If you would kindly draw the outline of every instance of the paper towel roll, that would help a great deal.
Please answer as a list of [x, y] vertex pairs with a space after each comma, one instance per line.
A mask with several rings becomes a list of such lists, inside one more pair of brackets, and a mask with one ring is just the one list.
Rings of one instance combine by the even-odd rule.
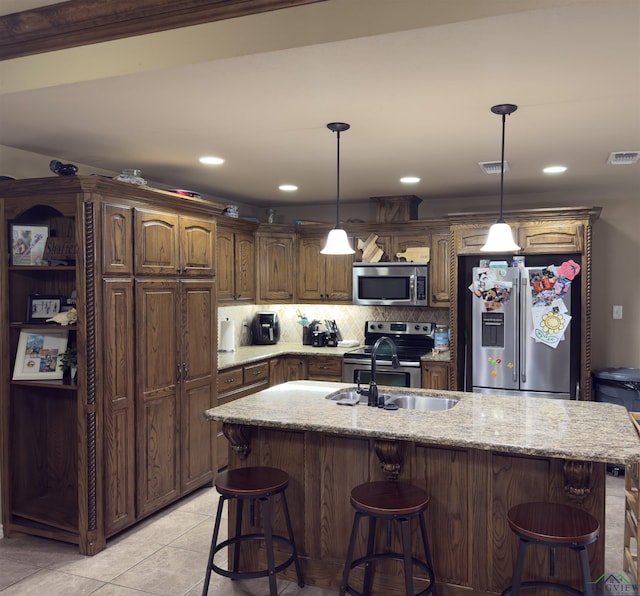
[[235, 352], [235, 321], [227, 319], [220, 322], [220, 352]]

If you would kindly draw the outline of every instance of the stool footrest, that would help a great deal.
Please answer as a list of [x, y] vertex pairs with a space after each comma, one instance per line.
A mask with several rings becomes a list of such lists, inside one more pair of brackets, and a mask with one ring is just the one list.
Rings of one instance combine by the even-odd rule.
[[[266, 577], [271, 573], [268, 569], [249, 571], [231, 571], [220, 567], [212, 562], [212, 569], [217, 573], [223, 576], [235, 579], [252, 579], [262, 577]], [[252, 534], [245, 534], [220, 542], [213, 551], [214, 555], [221, 550], [230, 546], [250, 540], [255, 540], [266, 541], [265, 535], [261, 533], [254, 533]], [[287, 568], [294, 560], [294, 554], [293, 545], [289, 539], [273, 534], [272, 539], [286, 545], [291, 549], [291, 554], [287, 560], [279, 564], [274, 567], [274, 572], [277, 573]]]
[[[402, 553], [390, 552], [392, 553], [377, 553], [361, 557], [353, 561], [349, 567], [349, 571], [359, 566], [381, 560], [397, 560], [404, 563], [404, 557]], [[425, 589], [412, 596], [426, 596], [434, 591], [435, 587], [435, 577], [433, 572], [425, 562], [412, 556], [412, 564], [427, 572], [429, 579], [429, 586]], [[348, 584], [345, 591], [354, 596], [363, 596], [363, 594], [357, 591]]]

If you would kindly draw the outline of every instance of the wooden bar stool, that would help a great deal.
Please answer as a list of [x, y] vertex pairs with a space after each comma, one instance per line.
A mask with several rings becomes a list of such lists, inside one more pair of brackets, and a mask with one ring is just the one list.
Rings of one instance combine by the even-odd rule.
[[[366, 596], [371, 593], [373, 578], [373, 562], [388, 559], [398, 560], [404, 562], [405, 596], [414, 596], [413, 571], [414, 566], [424, 569], [429, 577], [429, 586], [415, 596], [437, 595], [432, 561], [427, 536], [424, 514], [430, 498], [425, 491], [408, 483], [396, 481], [378, 481], [363, 484], [354, 488], [351, 493], [351, 503], [355, 510], [355, 514], [340, 591], [340, 596], [347, 593], [357, 596]], [[387, 547], [390, 548], [391, 537], [390, 532], [393, 520], [399, 523], [401, 534], [402, 552], [374, 552], [376, 523], [377, 519], [387, 519]], [[419, 521], [425, 557], [424, 561], [414, 558], [411, 551], [410, 520], [416, 517]], [[355, 544], [357, 540], [359, 525], [362, 517], [369, 517], [369, 528], [366, 555], [353, 561]], [[352, 569], [365, 564], [363, 592], [359, 592], [349, 585], [349, 575]]]
[[[202, 595], [207, 595], [212, 571], [220, 575], [233, 579], [249, 579], [261, 577], [269, 577], [270, 596], [277, 596], [276, 574], [285, 569], [293, 562], [295, 566], [299, 587], [304, 585], [286, 499], [285, 491], [289, 482], [289, 475], [280, 469], [269, 467], [247, 467], [223, 472], [216, 477], [215, 486], [220, 496]], [[252, 571], [239, 571], [240, 549], [242, 543], [251, 540], [264, 541], [267, 561], [267, 569]], [[217, 543], [224, 503], [230, 499], [238, 500], [235, 523], [235, 536]], [[243, 505], [246, 499], [250, 504], [251, 525], [254, 526], [254, 507], [256, 501], [260, 503], [263, 515], [263, 532], [242, 534], [242, 525]], [[276, 495], [280, 495], [283, 510], [288, 532], [288, 538], [273, 534], [272, 525], [273, 509], [271, 499]], [[219, 551], [232, 545], [234, 549], [232, 570], [222, 568], [214, 563], [214, 556]], [[291, 555], [283, 562], [276, 566], [273, 546], [274, 540], [287, 545], [291, 551]]]
[[[586, 546], [596, 541], [599, 534], [599, 524], [597, 519], [585, 511], [563, 504], [537, 502], [517, 505], [510, 509], [507, 516], [510, 528], [519, 538], [519, 546], [511, 586], [502, 592], [503, 596], [509, 594], [518, 596], [521, 590], [532, 588], [544, 588], [556, 590], [576, 595], [593, 595], [588, 555]], [[557, 547], [568, 548], [577, 552], [580, 559], [582, 592], [567, 585], [549, 581], [521, 581], [526, 549], [532, 543], [548, 546], [550, 550], [550, 577], [555, 576], [555, 551]]]

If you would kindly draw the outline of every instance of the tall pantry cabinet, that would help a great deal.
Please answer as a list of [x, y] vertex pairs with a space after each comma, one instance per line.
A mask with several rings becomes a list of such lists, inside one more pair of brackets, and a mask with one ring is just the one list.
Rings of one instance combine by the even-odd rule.
[[[213, 479], [215, 464], [215, 431], [202, 412], [215, 404], [216, 368], [215, 215], [219, 210], [211, 203], [95, 177], [72, 177], [0, 182], [0, 242], [11, 252], [11, 231], [14, 224], [47, 226], [50, 237], [74, 238], [77, 257], [66, 265], [15, 265], [7, 258], [0, 263], [2, 330], [1, 334], [0, 389], [2, 512], [5, 533], [24, 532], [77, 543], [82, 554], [95, 554], [104, 548], [106, 539], [150, 513]], [[78, 351], [78, 375], [76, 384], [66, 385], [60, 380], [12, 380], [20, 331], [34, 329], [67, 329], [68, 343]], [[24, 321], [30, 295], [69, 297], [76, 290], [78, 321], [69, 327]]]

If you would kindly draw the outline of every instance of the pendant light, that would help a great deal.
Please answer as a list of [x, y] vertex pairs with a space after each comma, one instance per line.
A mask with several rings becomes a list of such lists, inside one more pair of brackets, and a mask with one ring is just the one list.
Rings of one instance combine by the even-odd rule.
[[322, 254], [335, 255], [346, 255], [355, 253], [354, 249], [350, 246], [346, 231], [340, 227], [340, 209], [339, 205], [340, 195], [340, 133], [349, 129], [350, 125], [346, 123], [334, 122], [326, 125], [329, 129], [337, 134], [337, 177], [336, 200], [336, 227], [329, 232], [325, 246], [321, 251]]
[[511, 114], [517, 110], [517, 106], [513, 104], [500, 104], [492, 107], [491, 111], [502, 116], [502, 145], [500, 191], [500, 204], [499, 217], [496, 223], [491, 226], [486, 243], [480, 250], [484, 252], [512, 252], [519, 251], [520, 247], [514, 242], [512, 231], [509, 225], [504, 221], [503, 214], [503, 197], [505, 154], [505, 126], [506, 116]]

